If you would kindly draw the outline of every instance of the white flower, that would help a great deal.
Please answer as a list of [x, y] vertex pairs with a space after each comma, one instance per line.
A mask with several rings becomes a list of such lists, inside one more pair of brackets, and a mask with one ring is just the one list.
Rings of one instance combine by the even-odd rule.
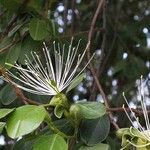
[[[80, 41], [79, 41], [77, 46], [76, 47], [72, 47], [72, 42], [74, 41], [71, 41], [71, 43], [67, 52], [67, 58], [65, 55], [65, 45], [63, 45], [62, 50], [59, 44], [58, 45], [58, 50], [56, 50], [56, 46], [55, 42], [53, 43], [54, 47], [54, 62], [52, 62], [52, 56], [49, 51], [47, 47], [44, 42], [44, 46], [43, 50], [46, 62], [45, 67], [42, 63], [39, 57], [36, 53], [37, 52], [31, 52], [31, 55], [33, 60], [32, 62], [28, 56], [26, 56], [26, 61], [27, 69], [22, 68], [20, 65], [16, 64], [13, 67], [17, 69], [19, 74], [19, 77], [18, 77], [9, 71], [7, 72], [8, 74], [11, 78], [10, 82], [25, 91], [36, 94], [41, 95], [56, 95], [56, 94], [61, 92], [62, 91], [71, 84], [74, 78], [81, 74], [81, 73], [89, 63], [91, 59], [92, 59], [94, 55], [93, 55], [89, 61], [81, 71], [77, 74], [76, 73], [78, 68], [82, 61], [87, 49], [89, 45], [88, 43], [83, 53], [77, 56], [77, 52], [79, 47]], [[18, 79], [19, 83], [15, 83]], [[5, 63], [9, 66], [10, 64]]]
[[[123, 92], [123, 96], [130, 110], [132, 117], [130, 117], [128, 113], [124, 107], [124, 104], [123, 107], [125, 112], [127, 116], [132, 124], [133, 127], [136, 128], [141, 134], [143, 138], [144, 136], [144, 139], [150, 142], [150, 122], [147, 109], [146, 104], [145, 98], [144, 91], [142, 83], [142, 75], [141, 78], [140, 91], [139, 95], [140, 93], [140, 101], [141, 107], [144, 117], [146, 128], [143, 127], [139, 121], [139, 118], [137, 117], [136, 116], [132, 109], [131, 110], [130, 105], [127, 100]], [[136, 125], [135, 127], [135, 123], [136, 121]], [[148, 145], [150, 144], [149, 142]]]

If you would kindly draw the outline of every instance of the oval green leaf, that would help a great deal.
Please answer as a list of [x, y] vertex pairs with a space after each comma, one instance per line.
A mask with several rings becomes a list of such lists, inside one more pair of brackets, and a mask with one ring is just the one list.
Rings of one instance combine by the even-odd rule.
[[29, 32], [31, 36], [34, 40], [42, 40], [47, 37], [49, 32], [48, 33], [47, 24], [44, 20], [41, 20], [37, 18], [32, 18], [34, 19], [31, 19], [29, 26]]
[[31, 61], [33, 61], [33, 58], [31, 56], [31, 51], [33, 51], [37, 52], [39, 49], [41, 44], [42, 43], [38, 41], [34, 41], [31, 37], [30, 35], [26, 36], [22, 41], [21, 48], [21, 52], [19, 56], [18, 62], [24, 65], [25, 65], [26, 54], [28, 56]]
[[2, 0], [0, 1], [2, 5], [8, 9], [10, 12], [11, 10], [11, 13], [17, 12], [21, 5], [21, 1], [17, 0]]
[[91, 146], [103, 141], [104, 140], [105, 140], [109, 133], [110, 128], [110, 124], [109, 117], [106, 115], [105, 115], [101, 117], [96, 119], [88, 120], [83, 120], [81, 124], [80, 133], [81, 140], [86, 144], [86, 145]]
[[[14, 64], [17, 60], [19, 56], [21, 48], [21, 43], [19, 43], [10, 48], [8, 54], [7, 54], [5, 62], [7, 63]], [[12, 67], [9, 66], [5, 66], [9, 69]]]
[[110, 150], [110, 148], [108, 144], [98, 143], [100, 144], [96, 144], [96, 145], [91, 147], [87, 146], [83, 146], [78, 149], [81, 150]]
[[4, 127], [6, 123], [4, 122], [0, 122], [0, 134], [1, 134]]
[[70, 112], [71, 116], [77, 119], [94, 119], [98, 118], [102, 116], [106, 113], [106, 109], [104, 105], [102, 103], [98, 102], [80, 102], [82, 103], [77, 103], [72, 105], [70, 108]]
[[14, 109], [7, 109], [3, 108], [5, 109], [0, 109], [0, 119], [6, 116], [11, 113]]
[[[0, 43], [0, 49], [2, 49], [6, 47], [7, 47], [7, 46], [12, 44], [12, 38], [11, 38], [5, 37], [7, 38], [3, 38], [3, 39]], [[3, 66], [5, 65], [5, 60], [8, 53], [7, 51], [2, 51], [4, 52], [0, 54], [0, 65]]]
[[58, 120], [57, 120], [53, 122], [58, 129], [62, 132], [69, 136], [73, 136], [74, 134], [74, 127], [71, 121], [67, 119], [60, 119]]
[[28, 138], [25, 137], [16, 142], [15, 143], [13, 146], [13, 150], [33, 150], [33, 145], [35, 141], [36, 137], [32, 137]]
[[26, 105], [27, 106], [23, 106], [16, 109], [9, 118], [6, 123], [6, 129], [8, 136], [14, 139], [15, 138], [17, 138], [32, 132], [33, 131], [37, 128], [39, 127], [39, 126], [43, 121], [46, 115], [46, 111], [44, 107], [42, 106]]
[[36, 142], [35, 140], [35, 143], [33, 147], [33, 150], [67, 150], [68, 148], [68, 146], [65, 140], [60, 136], [56, 134], [51, 134], [53, 135], [44, 135], [40, 137]]
[[0, 92], [0, 100], [3, 105], [8, 105], [14, 101], [17, 97], [14, 91], [11, 86], [7, 84], [7, 85], [3, 87], [3, 88]]

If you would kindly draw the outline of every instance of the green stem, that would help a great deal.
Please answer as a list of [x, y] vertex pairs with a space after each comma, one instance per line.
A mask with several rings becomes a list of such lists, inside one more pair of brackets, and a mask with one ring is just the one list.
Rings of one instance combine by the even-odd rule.
[[50, 117], [48, 111], [47, 113], [47, 117], [46, 115], [45, 121], [49, 127], [54, 133], [58, 134], [63, 137], [67, 139], [71, 137], [68, 136], [64, 133], [59, 130], [52, 121]]
[[50, 107], [52, 105], [50, 104], [42, 104], [43, 107]]

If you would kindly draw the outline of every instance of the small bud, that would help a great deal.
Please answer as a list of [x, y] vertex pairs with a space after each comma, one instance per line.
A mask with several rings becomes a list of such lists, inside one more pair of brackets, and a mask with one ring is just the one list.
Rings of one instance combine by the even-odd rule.
[[116, 134], [118, 138], [120, 138], [121, 139], [124, 133], [128, 130], [130, 129], [128, 128], [122, 128], [118, 130], [117, 130]]
[[71, 105], [70, 110], [70, 114], [72, 118], [76, 120], [80, 119], [80, 109], [78, 105]]

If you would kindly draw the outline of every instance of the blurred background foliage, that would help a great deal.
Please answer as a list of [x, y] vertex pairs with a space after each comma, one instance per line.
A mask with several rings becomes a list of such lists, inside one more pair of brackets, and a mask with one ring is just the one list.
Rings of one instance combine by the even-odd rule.
[[[149, 96], [150, 83], [149, 78], [150, 80], [150, 6], [148, 0], [109, 0], [105, 2], [105, 9], [100, 12], [94, 28], [91, 43], [91, 53], [96, 52], [95, 57], [92, 62], [97, 71], [97, 75], [106, 95], [108, 96], [110, 107], [121, 107], [125, 103], [122, 96], [122, 92], [125, 92], [128, 99], [133, 106], [137, 101], [137, 88], [139, 81], [140, 75], [143, 75], [146, 80], [146, 96]], [[95, 13], [98, 4], [98, 0], [51, 0], [0, 0], [0, 64], [1, 68], [6, 68], [16, 71], [5, 66], [5, 62], [13, 64], [16, 62], [25, 67], [25, 55], [30, 56], [30, 51], [36, 51], [42, 58], [43, 56], [42, 52], [43, 42], [45, 42], [52, 50], [52, 43], [54, 40], [57, 42], [68, 45], [72, 37], [74, 37], [74, 45], [81, 38], [80, 50], [81, 54], [88, 41], [88, 33], [91, 26], [92, 19]], [[92, 101], [99, 101], [103, 102], [102, 96], [99, 92], [89, 69], [86, 69], [86, 80], [83, 82], [74, 90], [68, 95], [71, 100], [75, 101], [85, 99]], [[22, 105], [21, 101], [19, 101], [13, 89], [0, 78], [0, 108], [6, 107], [10, 108]], [[111, 145], [111, 149], [115, 150], [119, 149], [120, 142], [115, 137], [115, 129], [111, 124], [111, 129], [109, 135], [105, 141]], [[119, 127], [126, 127], [130, 125], [123, 112], [114, 112], [114, 118]], [[24, 92], [27, 97], [42, 103], [46, 103], [50, 98], [45, 96], [35, 95]], [[11, 141], [10, 140], [1, 148], [9, 149], [9, 145], [11, 145]], [[86, 57], [82, 65], [85, 65], [87, 61]], [[7, 135], [5, 139], [7, 142]]]

